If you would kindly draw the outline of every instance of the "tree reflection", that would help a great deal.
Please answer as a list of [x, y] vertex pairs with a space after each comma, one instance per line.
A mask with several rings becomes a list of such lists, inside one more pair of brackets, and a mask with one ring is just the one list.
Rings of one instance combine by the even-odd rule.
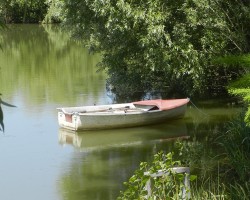
[[[89, 96], [99, 96], [106, 89], [100, 81], [105, 81], [105, 74], [101, 72], [97, 73], [96, 65], [99, 60], [100, 55], [90, 55], [86, 49], [76, 42], [71, 40], [69, 36], [61, 31], [60, 27], [56, 26], [46, 26], [46, 27], [35, 25], [9, 25], [9, 29], [5, 31], [1, 34], [3, 41], [2, 45], [4, 49], [0, 54], [0, 66], [9, 66], [1, 72], [0, 84], [5, 86], [4, 92], [10, 94], [21, 93], [29, 104], [42, 104], [46, 100], [50, 102], [61, 103], [66, 102], [75, 105], [79, 101], [84, 102], [88, 101]], [[94, 104], [99, 102], [90, 102]], [[8, 85], [4, 84], [8, 81]]]
[[70, 168], [64, 176], [62, 176], [60, 183], [61, 192], [63, 195], [63, 199], [77, 200], [78, 199], [101, 199], [103, 200], [108, 199], [116, 199], [119, 194], [119, 191], [123, 190], [123, 182], [128, 180], [129, 177], [133, 174], [135, 169], [138, 168], [140, 161], [150, 161], [154, 153], [166, 147], [170, 148], [172, 141], [168, 142], [164, 142], [152, 144], [139, 145], [128, 147], [111, 148], [103, 150], [92, 151], [88, 152], [78, 152], [72, 162]]

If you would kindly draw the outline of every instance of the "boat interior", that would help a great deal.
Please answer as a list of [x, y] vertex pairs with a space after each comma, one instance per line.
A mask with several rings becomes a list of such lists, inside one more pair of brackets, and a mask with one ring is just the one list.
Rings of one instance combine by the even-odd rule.
[[61, 110], [64, 114], [68, 114], [71, 115], [76, 113], [80, 114], [87, 113], [119, 113], [124, 112], [122, 113], [135, 112], [146, 112], [159, 110], [159, 108], [155, 105], [140, 105], [131, 103], [129, 104], [116, 104], [110, 105], [94, 106], [90, 106], [74, 107], [58, 108], [58, 110]]

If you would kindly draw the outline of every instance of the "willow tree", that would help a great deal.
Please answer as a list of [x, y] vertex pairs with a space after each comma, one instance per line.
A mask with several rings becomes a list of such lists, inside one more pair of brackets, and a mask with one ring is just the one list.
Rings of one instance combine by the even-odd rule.
[[245, 39], [237, 27], [238, 14], [244, 15], [247, 11], [243, 10], [248, 6], [237, 0], [232, 0], [225, 3], [221, 0], [217, 0], [213, 1], [207, 0], [202, 1], [198, 0], [146, 0], [142, 1], [128, 0], [70, 0], [65, 1], [66, 13], [66, 19], [71, 28], [73, 35], [84, 40], [90, 51], [98, 52], [102, 53], [102, 61], [98, 67], [106, 70], [109, 76], [109, 81], [118, 94], [126, 93], [133, 93], [139, 91], [145, 92], [154, 90], [166, 92], [167, 94], [174, 93], [185, 93], [189, 95], [209, 93], [211, 94], [223, 91], [229, 80], [236, 78], [239, 74], [237, 69], [218, 67], [211, 62], [213, 58], [231, 52], [237, 52], [244, 51], [244, 47]]

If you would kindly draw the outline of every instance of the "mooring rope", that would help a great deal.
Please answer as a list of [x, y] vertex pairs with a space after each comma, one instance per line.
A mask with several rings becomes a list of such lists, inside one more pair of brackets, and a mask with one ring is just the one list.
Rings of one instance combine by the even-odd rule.
[[204, 112], [200, 109], [192, 102], [190, 98], [189, 99], [190, 103], [201, 113], [207, 116], [208, 116], [210, 115]]

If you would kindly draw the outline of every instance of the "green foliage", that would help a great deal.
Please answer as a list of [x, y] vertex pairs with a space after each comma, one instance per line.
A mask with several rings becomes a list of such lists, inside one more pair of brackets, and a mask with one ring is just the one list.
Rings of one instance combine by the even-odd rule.
[[[148, 193], [145, 187], [146, 184], [149, 179], [153, 180], [153, 185], [149, 199], [182, 199], [182, 189], [185, 187], [183, 181], [184, 183], [185, 174], [178, 174], [172, 171], [172, 167], [180, 166], [180, 161], [173, 161], [173, 153], [169, 153], [166, 155], [162, 152], [158, 152], [154, 157], [154, 159], [151, 165], [145, 162], [142, 162], [139, 169], [135, 171], [135, 173], [129, 180], [129, 182], [123, 183], [128, 187], [125, 191], [121, 193], [118, 199], [148, 199], [147, 197]], [[161, 170], [170, 174], [159, 177], [150, 178], [150, 177], [149, 174], [152, 174], [159, 172]], [[190, 176], [190, 181], [197, 179], [195, 175]], [[145, 172], [150, 172], [146, 175]]]
[[238, 67], [238, 65], [245, 66], [245, 67], [250, 66], [250, 55], [248, 54], [244, 55], [229, 55], [222, 57], [220, 57], [216, 59], [215, 60], [216, 63], [221, 63], [225, 64], [230, 67], [237, 65]]
[[247, 182], [244, 183], [246, 184], [237, 184], [233, 185], [229, 188], [230, 190], [230, 199], [237, 200], [249, 200], [250, 198], [250, 188], [249, 181]]
[[37, 23], [43, 20], [45, 15], [47, 11], [47, 7], [45, 3], [45, 0], [33, 1], [35, 0], [3, 0], [0, 4], [0, 14], [4, 19], [5, 22], [8, 23], [12, 22], [17, 23]]
[[244, 119], [244, 114], [242, 113], [238, 118], [227, 124], [227, 128], [228, 132], [222, 133], [218, 140], [219, 144], [224, 148], [225, 154], [224, 154], [226, 162], [228, 170], [230, 173], [224, 175], [227, 175], [230, 179], [235, 180], [235, 179], [240, 181], [244, 183], [244, 182], [248, 182], [250, 179], [250, 153], [249, 155], [250, 149], [250, 127], [245, 124]]
[[248, 108], [245, 114], [245, 123], [246, 121], [247, 125], [250, 125], [250, 87], [249, 89], [250, 81], [250, 75], [249, 71], [250, 63], [250, 55], [248, 54], [244, 55], [237, 55], [239, 56], [230, 55], [223, 57], [217, 59], [216, 62], [222, 63], [226, 65], [228, 66], [226, 67], [243, 67], [244, 72], [244, 76], [230, 83], [228, 87], [228, 90], [230, 94], [238, 96], [242, 98], [244, 102], [248, 105]]
[[250, 76], [249, 74], [245, 76], [237, 81], [233, 83], [229, 86], [229, 93], [233, 94], [234, 95], [240, 96], [248, 106], [248, 108], [245, 114], [245, 121], [249, 127], [250, 125], [250, 91], [249, 84], [248, 84], [250, 81]]
[[62, 0], [47, 0], [46, 3], [48, 6], [48, 10], [46, 15], [43, 21], [43, 23], [47, 23], [45, 24], [52, 23], [59, 23], [63, 21], [63, 11], [64, 1]]
[[[242, 4], [235, 4], [236, 0], [232, 0], [226, 4], [221, 0], [216, 1], [182, 0], [174, 1], [148, 0], [139, 2], [130, 0], [107, 0], [103, 1], [89, 0], [74, 0], [72, 1], [66, 1], [66, 15], [67, 23], [73, 27], [73, 34], [79, 38], [85, 40], [86, 44], [91, 51], [102, 51], [104, 57], [99, 67], [106, 70], [109, 76], [109, 82], [113, 87], [117, 94], [124, 94], [149, 91], [155, 90], [170, 93], [182, 92], [190, 95], [195, 94], [203, 94], [209, 92], [218, 92], [238, 73], [238, 69], [222, 69], [212, 65], [211, 61], [214, 56], [222, 55], [228, 51], [243, 51], [245, 47], [244, 39], [241, 33], [238, 32], [243, 29], [235, 29], [234, 25], [239, 18], [236, 12], [240, 12], [246, 6]], [[231, 11], [232, 16], [227, 16], [227, 10]]]

